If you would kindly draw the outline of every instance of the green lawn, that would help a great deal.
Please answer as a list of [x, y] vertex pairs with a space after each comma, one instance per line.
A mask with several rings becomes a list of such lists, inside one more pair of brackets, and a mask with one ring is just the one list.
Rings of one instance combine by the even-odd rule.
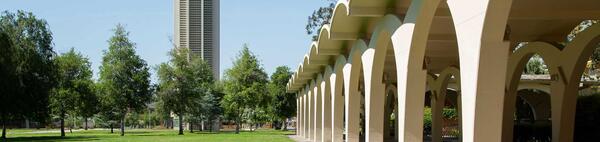
[[[21, 141], [34, 142], [44, 142], [67, 141], [83, 141], [106, 142], [113, 142], [117, 141], [128, 142], [187, 142], [191, 141], [214, 142], [294, 142], [286, 136], [291, 135], [295, 132], [293, 131], [285, 131], [287, 132], [272, 130], [260, 130], [253, 132], [242, 132], [238, 134], [228, 131], [217, 133], [200, 132], [190, 133], [188, 131], [183, 135], [177, 135], [177, 130], [126, 130], [125, 136], [120, 136], [116, 128], [115, 133], [111, 134], [109, 130], [99, 130], [77, 131], [70, 133], [67, 131], [65, 139], [60, 137], [60, 133], [52, 132], [46, 132], [38, 133], [41, 131], [50, 131], [48, 130], [9, 130], [7, 136], [9, 142], [17, 142]], [[57, 130], [49, 130], [53, 132]]]

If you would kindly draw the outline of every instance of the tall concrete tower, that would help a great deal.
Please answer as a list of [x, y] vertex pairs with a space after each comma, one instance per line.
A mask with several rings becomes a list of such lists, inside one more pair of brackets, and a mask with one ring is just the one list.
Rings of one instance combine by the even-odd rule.
[[218, 80], [220, 75], [219, 60], [220, 55], [219, 48], [219, 0], [174, 0], [175, 20], [175, 44], [179, 47], [189, 48], [192, 54], [198, 55], [212, 67], [214, 78]]

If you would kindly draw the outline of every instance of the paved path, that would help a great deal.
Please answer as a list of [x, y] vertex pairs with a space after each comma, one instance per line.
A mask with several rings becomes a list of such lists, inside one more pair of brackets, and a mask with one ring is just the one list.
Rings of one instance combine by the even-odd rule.
[[[46, 130], [38, 131], [28, 132], [24, 132], [22, 133], [29, 134], [36, 134], [51, 133], [60, 133], [60, 129], [58, 130]], [[71, 131], [75, 132], [79, 131], [83, 131], [85, 129], [74, 129]], [[108, 129], [102, 129], [97, 128], [93, 129], [87, 129], [90, 130], [110, 130]], [[67, 133], [71, 133], [70, 132], [68, 128], [65, 128], [65, 132]]]
[[297, 142], [312, 142], [310, 140], [303, 138], [297, 135], [288, 135], [289, 138]]

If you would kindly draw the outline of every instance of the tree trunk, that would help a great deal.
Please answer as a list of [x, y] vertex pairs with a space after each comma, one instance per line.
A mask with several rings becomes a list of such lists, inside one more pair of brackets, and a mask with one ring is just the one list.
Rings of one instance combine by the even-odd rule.
[[204, 127], [205, 124], [204, 123], [203, 117], [201, 114], [199, 118], [200, 120], [199, 121], [200, 125], [199, 123], [200, 127], [199, 131], [204, 131], [205, 128]]
[[61, 137], [65, 137], [64, 123], [64, 119], [65, 115], [64, 112], [61, 112], [60, 121], [60, 127], [61, 131], [60, 129], [61, 135]]
[[179, 131], [178, 135], [183, 135], [183, 117], [181, 113], [179, 116]]
[[85, 119], [85, 127], [84, 125], [86, 132], [87, 130], [87, 117], [83, 119]]
[[240, 122], [241, 124], [240, 120], [239, 115], [237, 119], [236, 117], [236, 129], [235, 133], [238, 134], [239, 134], [240, 130]]
[[282, 122], [282, 126], [283, 124], [282, 129], [283, 131], [287, 131], [287, 121], [286, 120], [288, 119], [284, 118]]
[[125, 132], [124, 133], [125, 129], [125, 116], [127, 115], [124, 115], [121, 121], [121, 127], [120, 125], [121, 129], [120, 127], [121, 131], [121, 134], [119, 135], [124, 136]]
[[4, 141], [2, 142], [6, 142], [6, 118], [4, 112], [1, 117], [2, 121], [1, 119], [2, 123], [2, 134], [1, 139]]
[[113, 127], [114, 129], [113, 124], [110, 124], [110, 127], [111, 133], [114, 133]]
[[193, 128], [194, 130], [193, 125], [195, 123], [192, 122], [191, 121], [189, 127], [190, 133], [194, 133]]
[[208, 119], [208, 123], [209, 127], [208, 125], [209, 129], [209, 132], [213, 132], [213, 119], [214, 118], [210, 117]]

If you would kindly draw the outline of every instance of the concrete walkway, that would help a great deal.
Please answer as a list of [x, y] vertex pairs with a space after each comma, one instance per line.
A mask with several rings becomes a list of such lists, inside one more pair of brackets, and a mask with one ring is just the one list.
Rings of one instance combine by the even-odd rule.
[[288, 137], [296, 142], [312, 142], [310, 140], [303, 138], [297, 135], [288, 135]]

